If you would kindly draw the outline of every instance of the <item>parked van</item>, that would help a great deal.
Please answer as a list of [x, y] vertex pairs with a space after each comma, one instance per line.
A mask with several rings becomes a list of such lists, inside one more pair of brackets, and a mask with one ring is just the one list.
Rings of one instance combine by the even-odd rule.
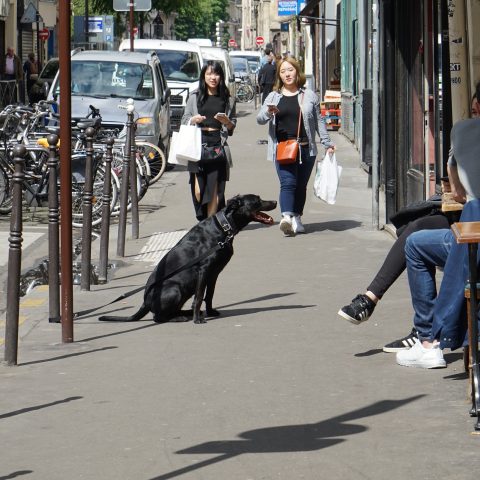
[[250, 70], [256, 74], [259, 72], [261, 59], [263, 55], [261, 51], [237, 50], [233, 50], [229, 52], [231, 57], [240, 57], [244, 58], [248, 61], [250, 66]]
[[190, 38], [186, 40], [188, 41], [187, 42], [196, 44], [202, 47], [204, 46], [211, 47], [214, 45], [210, 39], [202, 38]]
[[[154, 39], [136, 39], [134, 42], [134, 50], [137, 52], [145, 52], [154, 51], [157, 55], [159, 59], [169, 87], [171, 91], [170, 103], [171, 119], [171, 128], [178, 131], [189, 94], [198, 88], [201, 69], [203, 65], [202, 53], [199, 45], [183, 41]], [[121, 42], [119, 49], [121, 51], [130, 49], [130, 40], [126, 39]]]
[[216, 61], [220, 63], [224, 71], [225, 75], [225, 81], [228, 88], [233, 99], [236, 95], [236, 88], [234, 70], [229, 54], [226, 50], [218, 47], [209, 47], [201, 46], [202, 55], [204, 63], [208, 60], [212, 60]]

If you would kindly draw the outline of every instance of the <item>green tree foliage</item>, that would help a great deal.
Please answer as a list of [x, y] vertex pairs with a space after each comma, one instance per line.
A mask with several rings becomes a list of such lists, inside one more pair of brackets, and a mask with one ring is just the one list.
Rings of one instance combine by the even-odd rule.
[[[152, 9], [161, 10], [167, 14], [172, 12], [183, 6], [189, 6], [192, 8], [197, 4], [197, 0], [152, 0]], [[88, 0], [88, 4], [89, 14], [94, 15], [105, 15], [114, 13], [113, 6], [113, 0]], [[73, 14], [78, 15], [83, 15], [85, 8], [85, 0], [73, 0]]]
[[193, 7], [190, 5], [184, 5], [177, 9], [179, 15], [175, 23], [175, 31], [177, 39], [185, 40], [188, 38], [206, 38], [215, 39], [215, 25], [218, 20], [228, 20], [227, 8], [229, 0], [198, 0]]
[[[152, 9], [160, 10], [167, 14], [174, 12], [178, 12], [178, 16], [175, 23], [175, 32], [177, 39], [185, 40], [188, 38], [206, 38], [215, 39], [215, 24], [218, 20], [229, 21], [227, 11], [229, 0], [152, 0]], [[123, 31], [125, 27], [122, 28], [122, 14], [118, 13], [113, 10], [113, 0], [88, 0], [88, 5], [89, 15], [100, 15], [115, 14], [116, 18], [117, 31]], [[72, 5], [73, 5], [72, 12], [75, 15], [85, 15], [85, 0], [73, 0]], [[140, 12], [135, 14], [137, 23]]]

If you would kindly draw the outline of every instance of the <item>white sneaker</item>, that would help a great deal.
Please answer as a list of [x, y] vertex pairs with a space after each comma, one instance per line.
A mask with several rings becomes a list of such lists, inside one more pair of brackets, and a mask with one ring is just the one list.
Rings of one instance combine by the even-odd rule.
[[305, 228], [303, 224], [302, 225], [301, 217], [300, 215], [296, 215], [292, 217], [292, 225], [294, 233], [298, 233], [301, 234], [305, 233]]
[[431, 348], [425, 348], [419, 340], [415, 338], [415, 344], [410, 349], [397, 352], [396, 355], [396, 363], [401, 366], [421, 368], [429, 369], [446, 367], [446, 362], [443, 357], [443, 353], [438, 344], [435, 345]]
[[295, 234], [292, 224], [292, 217], [288, 215], [284, 215], [279, 225], [280, 226], [280, 230], [284, 233], [285, 236], [294, 236]]

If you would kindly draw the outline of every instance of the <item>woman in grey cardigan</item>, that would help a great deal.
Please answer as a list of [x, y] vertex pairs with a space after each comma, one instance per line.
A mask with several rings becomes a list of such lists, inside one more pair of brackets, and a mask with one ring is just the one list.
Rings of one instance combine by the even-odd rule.
[[[306, 189], [314, 165], [317, 152], [315, 136], [318, 132], [322, 145], [326, 148], [328, 153], [334, 153], [335, 147], [328, 134], [324, 120], [320, 112], [320, 103], [317, 95], [312, 91], [304, 88], [306, 79], [300, 68], [299, 64], [293, 57], [286, 57], [277, 67], [276, 78], [273, 90], [266, 98], [257, 116], [257, 123], [261, 125], [269, 123], [268, 148], [267, 159], [274, 161], [276, 169], [280, 182], [280, 196], [279, 200], [282, 216], [280, 223], [280, 230], [287, 236], [293, 236], [298, 233], [305, 233], [305, 228], [301, 220], [306, 199]], [[276, 153], [277, 143], [284, 140], [297, 138], [298, 128], [298, 120], [301, 111], [300, 136], [300, 144], [299, 153], [296, 162], [288, 164], [279, 164], [276, 160]]]
[[225, 83], [225, 74], [219, 62], [209, 60], [203, 67], [200, 75], [199, 90], [191, 94], [188, 100], [182, 120], [182, 124], [196, 124], [202, 129], [202, 144], [209, 146], [223, 146], [226, 158], [208, 162], [202, 158], [199, 162], [189, 162], [190, 182], [192, 198], [197, 219], [202, 220], [212, 215], [225, 206], [225, 185], [229, 178], [229, 171], [232, 163], [230, 150], [226, 142], [228, 136], [232, 135], [236, 125], [236, 118], [234, 101], [231, 97]]

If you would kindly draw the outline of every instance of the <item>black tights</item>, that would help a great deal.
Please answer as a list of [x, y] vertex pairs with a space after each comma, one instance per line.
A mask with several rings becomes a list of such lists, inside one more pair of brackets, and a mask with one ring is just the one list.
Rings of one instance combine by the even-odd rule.
[[367, 290], [375, 294], [376, 298], [381, 298], [384, 294], [406, 268], [406, 262], [404, 249], [407, 237], [412, 233], [420, 230], [441, 229], [450, 228], [449, 222], [446, 216], [442, 214], [436, 214], [417, 219], [409, 223], [400, 234], [388, 253], [386, 259], [372, 282]]

